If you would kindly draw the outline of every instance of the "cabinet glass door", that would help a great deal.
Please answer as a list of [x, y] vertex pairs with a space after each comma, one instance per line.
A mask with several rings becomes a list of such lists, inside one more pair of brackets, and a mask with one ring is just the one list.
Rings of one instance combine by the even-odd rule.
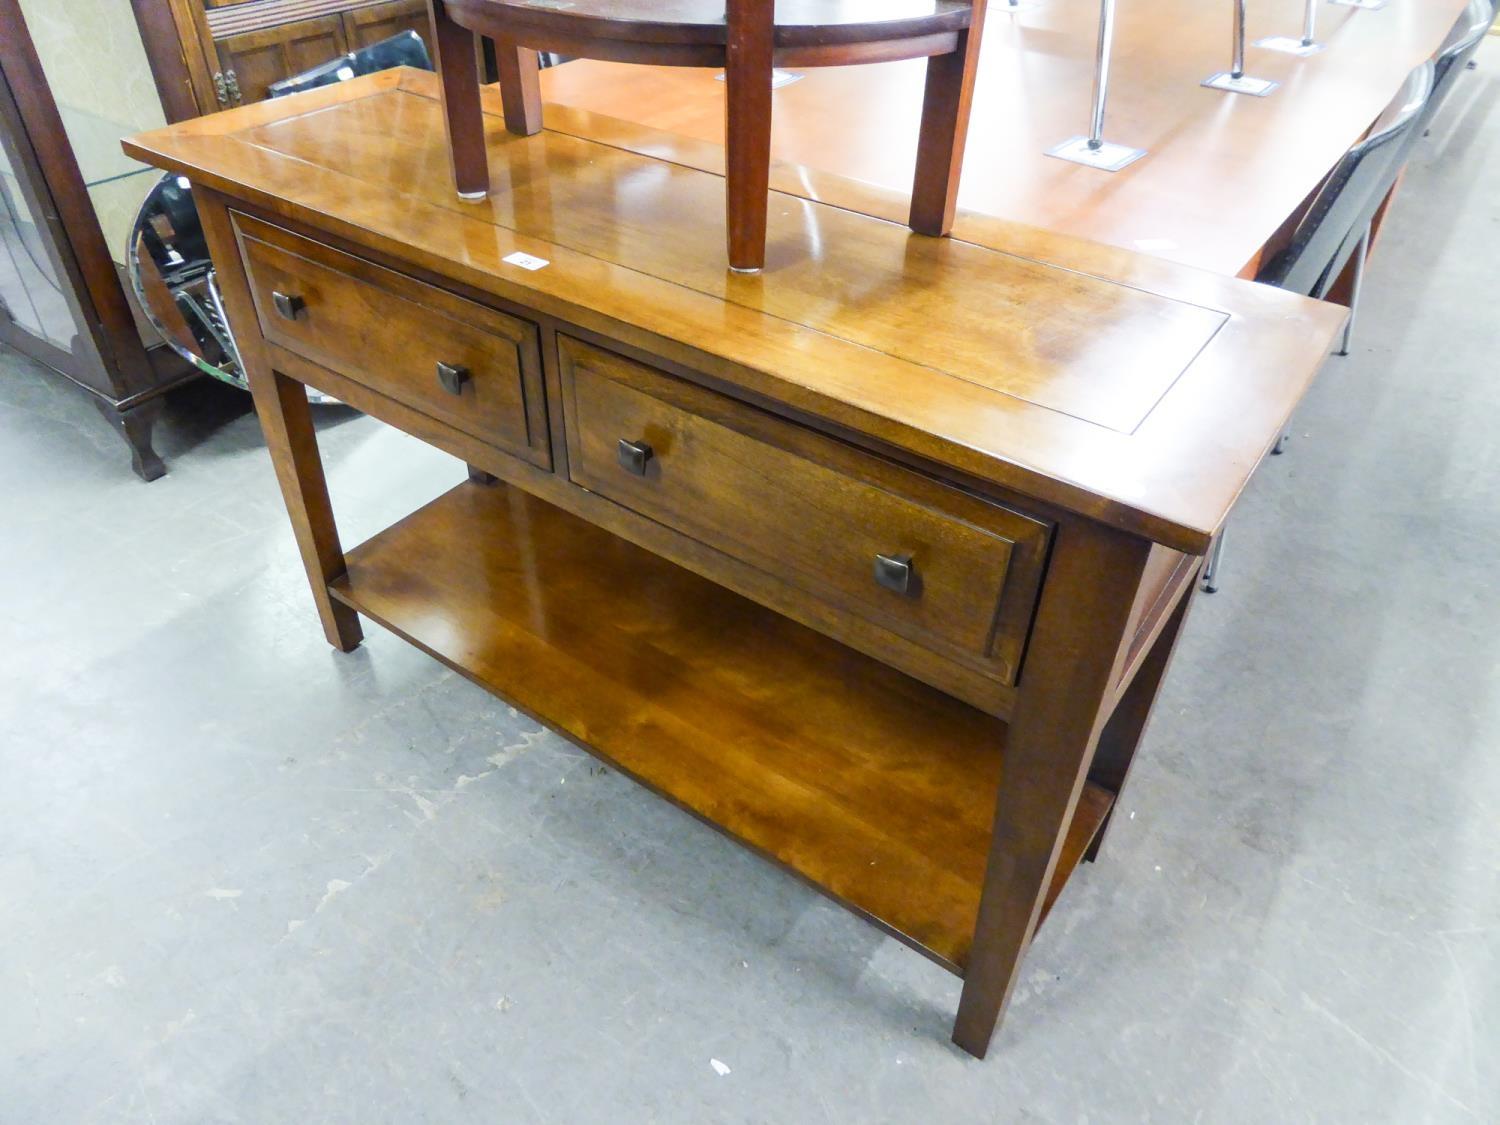
[[165, 125], [165, 118], [129, 3], [100, 4], [95, 0], [20, 0], [19, 5], [75, 158], [103, 232], [111, 256], [117, 265], [125, 263], [129, 238], [138, 209], [161, 174], [123, 155], [120, 138]]
[[0, 77], [0, 339], [54, 366], [74, 369], [75, 363], [86, 365], [90, 349], [80, 310], [64, 270], [64, 253], [58, 245], [58, 231], [45, 218], [51, 211], [28, 138], [22, 130], [8, 88]]

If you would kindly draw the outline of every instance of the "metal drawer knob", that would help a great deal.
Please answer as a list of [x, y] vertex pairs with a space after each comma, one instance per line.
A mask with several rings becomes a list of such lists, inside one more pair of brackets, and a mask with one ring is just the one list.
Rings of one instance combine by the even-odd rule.
[[618, 461], [622, 468], [634, 475], [645, 476], [649, 462], [654, 458], [654, 451], [650, 445], [644, 442], [638, 442], [620, 439], [618, 443], [617, 452]]
[[471, 373], [467, 367], [439, 362], [436, 365], [437, 378], [444, 390], [453, 395], [458, 396], [462, 394], [464, 385], [471, 381]]
[[295, 321], [304, 310], [306, 306], [305, 301], [301, 296], [274, 291], [272, 295], [274, 306], [278, 315], [282, 318], [289, 321]]
[[874, 577], [877, 584], [896, 593], [910, 596], [916, 593], [914, 560], [910, 554], [896, 555], [876, 554], [874, 562]]

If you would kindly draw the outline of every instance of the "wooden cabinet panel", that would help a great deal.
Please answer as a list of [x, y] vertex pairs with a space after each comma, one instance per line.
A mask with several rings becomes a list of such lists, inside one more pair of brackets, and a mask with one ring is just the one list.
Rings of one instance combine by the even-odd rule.
[[225, 74], [234, 72], [239, 92], [238, 101], [247, 103], [263, 100], [270, 84], [326, 61], [350, 50], [341, 15], [332, 15], [243, 33], [219, 40], [216, 45], [220, 65]]
[[166, 10], [154, 17], [155, 35], [148, 37], [148, 48], [156, 59], [152, 67], [165, 73], [167, 83], [189, 84], [200, 113], [263, 100], [271, 83], [410, 30], [428, 40], [431, 36], [427, 0], [135, 0], [138, 5], [162, 3]]
[[344, 13], [346, 35], [351, 49], [357, 50], [409, 30], [416, 31], [426, 42], [430, 37], [429, 21], [426, 0], [392, 0], [392, 2], [365, 8], [354, 9]]
[[1044, 524], [611, 353], [566, 337], [560, 339], [570, 471], [573, 481], [752, 565], [781, 576], [808, 593], [952, 660], [1013, 684], [1033, 607], [1049, 528]]

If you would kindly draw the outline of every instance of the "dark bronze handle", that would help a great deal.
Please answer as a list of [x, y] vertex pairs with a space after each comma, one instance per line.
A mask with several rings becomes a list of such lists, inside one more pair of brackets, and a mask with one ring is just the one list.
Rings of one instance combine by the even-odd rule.
[[464, 385], [471, 381], [471, 373], [467, 367], [438, 362], [436, 366], [437, 377], [440, 384], [448, 393], [457, 396], [462, 394]]
[[305, 301], [301, 296], [288, 294], [275, 290], [272, 295], [275, 308], [280, 317], [289, 321], [295, 321], [304, 310], [306, 306]]
[[617, 448], [618, 461], [622, 468], [635, 475], [643, 477], [646, 473], [648, 464], [654, 456], [654, 451], [650, 445], [644, 442], [635, 442], [620, 438]]
[[912, 595], [916, 592], [914, 584], [916, 575], [912, 556], [908, 554], [898, 555], [876, 554], [874, 562], [874, 576], [876, 583], [882, 587], [902, 595]]

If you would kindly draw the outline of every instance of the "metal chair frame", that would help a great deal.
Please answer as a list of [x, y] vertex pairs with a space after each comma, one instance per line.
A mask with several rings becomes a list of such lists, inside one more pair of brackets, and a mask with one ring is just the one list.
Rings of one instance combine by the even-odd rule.
[[[1404, 167], [1434, 92], [1435, 61], [1430, 60], [1413, 70], [1366, 137], [1351, 147], [1327, 177], [1293, 233], [1288, 245], [1265, 265], [1255, 280], [1324, 299], [1350, 260], [1354, 260], [1350, 313], [1338, 354], [1347, 355], [1362, 288], [1374, 216]], [[1217, 590], [1227, 529], [1221, 529], [1211, 548], [1201, 576], [1202, 589], [1209, 594]], [[1272, 452], [1280, 454], [1291, 434], [1281, 436]]]

